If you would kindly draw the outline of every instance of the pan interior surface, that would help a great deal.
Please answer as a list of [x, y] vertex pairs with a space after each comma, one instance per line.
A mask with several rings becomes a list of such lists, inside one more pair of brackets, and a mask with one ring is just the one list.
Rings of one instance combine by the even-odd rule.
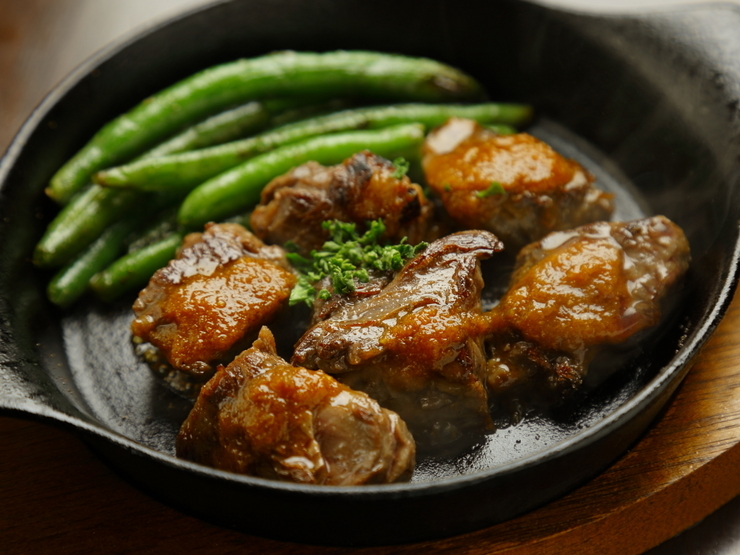
[[[109, 429], [155, 450], [174, 456], [174, 440], [180, 425], [189, 413], [192, 401], [169, 388], [135, 352], [130, 333], [133, 295], [112, 306], [90, 302], [62, 318], [62, 335], [71, 378], [93, 418]], [[637, 361], [641, 347], [626, 353], [610, 370], [618, 373], [615, 379], [599, 391], [601, 398], [584, 399], [556, 414], [532, 416], [515, 425], [502, 421], [504, 428], [484, 438], [454, 457], [424, 457], [419, 460], [412, 482], [423, 482], [489, 470], [544, 451], [581, 431], [611, 412], [644, 385], [644, 375]], [[649, 208], [635, 187], [595, 148], [554, 122], [543, 119], [526, 130], [547, 142], [563, 155], [577, 160], [594, 175], [599, 188], [616, 195], [615, 221], [637, 219], [649, 214]], [[282, 325], [272, 327], [286, 359], [291, 357], [290, 348], [303, 331], [303, 318]], [[495, 257], [486, 264], [486, 273], [504, 273]]]

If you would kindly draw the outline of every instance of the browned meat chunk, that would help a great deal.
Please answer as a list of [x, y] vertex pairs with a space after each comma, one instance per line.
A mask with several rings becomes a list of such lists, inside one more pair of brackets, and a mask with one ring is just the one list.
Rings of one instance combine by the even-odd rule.
[[549, 397], [555, 401], [580, 385], [589, 363], [602, 346], [622, 343], [640, 331], [658, 323], [661, 315], [660, 302], [668, 290], [688, 268], [690, 256], [688, 243], [681, 229], [662, 215], [626, 223], [594, 223], [571, 231], [555, 232], [521, 250], [508, 291], [491, 313], [492, 327], [500, 329], [491, 339], [492, 356], [488, 365], [489, 392], [493, 394], [524, 387], [552, 393]]
[[254, 333], [280, 310], [296, 281], [279, 247], [268, 247], [241, 226], [234, 224], [208, 225], [205, 232], [187, 235], [177, 258], [155, 273], [147, 287], [143, 289], [134, 305], [135, 319], [131, 325], [134, 338], [154, 344], [172, 367], [197, 376], [206, 376], [212, 372], [213, 362], [228, 354], [247, 334]]
[[447, 212], [464, 229], [487, 229], [496, 234], [509, 249], [517, 249], [553, 231], [567, 229], [595, 221], [608, 219], [612, 212], [612, 196], [593, 187], [591, 176], [576, 162], [562, 157], [541, 141], [525, 133], [501, 136], [470, 120], [454, 118], [430, 133], [423, 148], [423, 166], [428, 184], [439, 196]]
[[322, 222], [332, 220], [354, 223], [363, 231], [366, 222], [381, 219], [386, 227], [386, 238], [392, 242], [398, 242], [405, 236], [412, 245], [423, 239], [432, 210], [420, 187], [405, 177], [399, 179], [393, 176], [395, 168], [392, 163], [364, 150], [337, 166], [325, 167], [312, 161], [295, 168], [285, 175], [274, 179], [263, 190], [260, 203], [252, 214], [250, 224], [256, 235], [268, 243], [284, 245], [290, 241], [298, 247], [298, 252], [307, 255], [313, 249], [319, 249], [329, 235], [322, 227]]
[[393, 272], [369, 272], [370, 277], [367, 283], [356, 282], [354, 291], [343, 294], [338, 294], [334, 292], [330, 277], [325, 278], [314, 286], [319, 290], [325, 289], [330, 292], [331, 296], [327, 299], [323, 299], [317, 296], [313, 303], [312, 311], [311, 326], [329, 318], [335, 313], [341, 311], [349, 306], [378, 294], [389, 284], [393, 277]]
[[478, 433], [491, 427], [486, 391], [483, 383], [486, 361], [482, 343], [487, 321], [482, 314], [480, 296], [482, 281], [479, 261], [502, 249], [502, 245], [490, 232], [471, 231], [455, 234], [433, 242], [427, 249], [409, 262], [383, 290], [368, 297], [336, 308], [329, 318], [310, 329], [297, 344], [293, 362], [311, 368], [320, 368], [354, 389], [365, 391], [383, 406], [399, 413], [411, 430], [420, 448], [437, 447], [452, 443], [469, 433]]
[[194, 407], [180, 430], [176, 446], [179, 457], [224, 470], [267, 478], [310, 484], [349, 485], [393, 482], [410, 478], [414, 466], [415, 450], [413, 439], [397, 414], [382, 408], [364, 393], [353, 391], [324, 373], [290, 365], [276, 355], [274, 338], [267, 328], [263, 328], [257, 341], [225, 368], [221, 367], [202, 389]]

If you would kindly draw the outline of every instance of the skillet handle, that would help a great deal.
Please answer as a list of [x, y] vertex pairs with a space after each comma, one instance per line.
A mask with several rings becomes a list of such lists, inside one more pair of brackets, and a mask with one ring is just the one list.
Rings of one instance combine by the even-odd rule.
[[50, 378], [39, 365], [28, 362], [5, 362], [0, 364], [0, 414], [21, 417], [39, 417], [62, 423], [77, 425], [83, 420], [87, 420], [84, 414], [71, 404], [51, 382]]

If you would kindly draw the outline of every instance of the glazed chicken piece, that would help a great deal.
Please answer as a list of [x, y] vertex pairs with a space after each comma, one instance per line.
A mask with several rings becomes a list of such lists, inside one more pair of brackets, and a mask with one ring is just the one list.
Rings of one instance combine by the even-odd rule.
[[423, 166], [428, 184], [439, 196], [448, 214], [464, 229], [488, 229], [502, 240], [509, 251], [514, 251], [552, 231], [567, 229], [595, 221], [608, 219], [613, 211], [612, 196], [593, 187], [592, 178], [577, 162], [562, 157], [545, 143], [526, 133], [501, 136], [468, 119], [451, 118], [448, 122], [430, 133], [423, 147]]
[[415, 446], [412, 437], [398, 415], [381, 407], [364, 393], [353, 391], [325, 373], [292, 366], [277, 356], [274, 338], [267, 328], [262, 329], [256, 342], [226, 367], [220, 367], [214, 376], [202, 389], [193, 409], [178, 434], [176, 448], [179, 457], [223, 470], [280, 480], [309, 484], [352, 485], [392, 482], [409, 479], [414, 468]]
[[483, 285], [479, 261], [502, 249], [502, 245], [493, 234], [483, 231], [468, 231], [437, 240], [405, 265], [385, 288], [365, 298], [337, 307], [328, 318], [309, 329], [296, 346], [293, 363], [307, 367], [324, 370], [352, 388], [366, 392], [383, 406], [397, 412], [409, 427], [420, 449], [445, 447], [490, 429], [492, 424], [488, 411], [484, 382], [486, 362], [483, 341], [487, 321], [482, 314], [480, 294]]
[[580, 386], [591, 360], [604, 347], [624, 342], [639, 332], [658, 323], [661, 316], [660, 302], [670, 288], [687, 270], [690, 258], [689, 245], [682, 230], [662, 215], [641, 220], [615, 223], [599, 222], [568, 231], [555, 232], [524, 248], [519, 255], [509, 290], [490, 314], [493, 328], [499, 330], [489, 339], [488, 385], [490, 395], [524, 395], [527, 389], [548, 404], [556, 403]]
[[184, 241], [177, 258], [155, 273], [133, 306], [136, 317], [132, 324], [132, 332], [136, 341], [149, 343], [155, 346], [172, 367], [197, 377], [207, 377], [213, 372], [214, 364], [240, 346], [241, 341], [251, 341], [258, 330], [282, 308], [297, 280], [279, 247], [267, 246], [239, 224], [209, 224], [204, 233], [189, 234]]
[[386, 227], [385, 238], [392, 242], [398, 242], [404, 237], [413, 245], [423, 240], [432, 210], [419, 185], [414, 184], [404, 175], [400, 180], [393, 175], [396, 169], [392, 163], [367, 151], [362, 151], [336, 166], [325, 167], [315, 162], [308, 162], [273, 180], [263, 190], [260, 203], [252, 213], [250, 224], [256, 236], [269, 243], [283, 245], [290, 242], [297, 247], [297, 251], [305, 256], [313, 249], [319, 249], [330, 235], [322, 227], [323, 221], [338, 220], [357, 224], [359, 230], [364, 231], [366, 222], [381, 219]]

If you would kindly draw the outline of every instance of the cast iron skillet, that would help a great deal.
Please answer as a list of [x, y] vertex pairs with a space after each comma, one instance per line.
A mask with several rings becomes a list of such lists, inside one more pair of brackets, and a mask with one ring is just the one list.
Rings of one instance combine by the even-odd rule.
[[[740, 99], [740, 10], [727, 5], [630, 16], [577, 15], [512, 0], [415, 2], [324, 0], [233, 0], [188, 13], [107, 50], [83, 65], [49, 95], [21, 130], [0, 166], [0, 408], [11, 414], [44, 418], [76, 429], [101, 456], [140, 487], [189, 512], [251, 533], [287, 540], [327, 544], [364, 545], [414, 541], [462, 533], [511, 518], [559, 496], [596, 474], [623, 452], [643, 432], [674, 391], [731, 300], [738, 269], [738, 217], [737, 186], [740, 175]], [[179, 460], [172, 455], [172, 437], [190, 405], [158, 382], [132, 354], [127, 332], [131, 299], [109, 308], [91, 301], [66, 314], [52, 308], [42, 291], [49, 276], [33, 269], [29, 255], [54, 210], [41, 193], [49, 178], [102, 124], [155, 91], [208, 65], [278, 49], [325, 50], [338, 48], [380, 50], [433, 57], [463, 68], [481, 80], [495, 99], [531, 102], [543, 117], [534, 130], [552, 137], [615, 187], [624, 209], [665, 214], [684, 228], [692, 244], [693, 264], [666, 322], [623, 361], [622, 368], [571, 408], [498, 431], [486, 442], [451, 460], [423, 460], [416, 480], [409, 484], [344, 488], [300, 486], [229, 474]]]

